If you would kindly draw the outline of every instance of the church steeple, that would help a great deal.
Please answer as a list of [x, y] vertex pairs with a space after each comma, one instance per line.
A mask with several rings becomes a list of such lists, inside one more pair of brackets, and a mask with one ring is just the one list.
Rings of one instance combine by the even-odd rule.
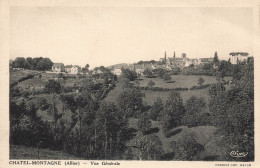
[[175, 50], [174, 53], [173, 58], [175, 58]]

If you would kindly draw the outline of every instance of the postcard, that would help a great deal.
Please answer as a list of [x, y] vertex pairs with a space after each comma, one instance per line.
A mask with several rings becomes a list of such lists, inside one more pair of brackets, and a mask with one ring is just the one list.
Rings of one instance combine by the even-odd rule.
[[259, 117], [257, 103], [259, 99], [257, 92], [258, 74], [259, 14], [259, 4], [255, 1], [207, 1], [102, 1], [43, 1], [5, 1], [1, 3], [1, 87], [1, 165], [7, 167], [149, 167], [259, 167]]

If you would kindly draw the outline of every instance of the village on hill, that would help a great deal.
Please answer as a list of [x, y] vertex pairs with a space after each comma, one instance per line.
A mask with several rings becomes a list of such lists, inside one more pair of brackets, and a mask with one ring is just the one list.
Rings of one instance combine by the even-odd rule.
[[[217, 68], [218, 65], [212, 62], [214, 62], [214, 61], [213, 57], [203, 58], [193, 59], [187, 58], [186, 53], [182, 53], [180, 57], [176, 57], [175, 50], [173, 55], [171, 56], [167, 56], [166, 50], [163, 58], [159, 58], [158, 61], [153, 60], [149, 61], [140, 61], [136, 63], [130, 64], [124, 63], [112, 65], [107, 67], [107, 68], [111, 70], [112, 73], [118, 76], [122, 75], [122, 69], [128, 69], [132, 71], [134, 71], [139, 75], [143, 76], [145, 71], [145, 70], [149, 70], [154, 71], [158, 69], [163, 69], [167, 71], [181, 70], [188, 67], [192, 67], [194, 68], [201, 67], [204, 65], [213, 63], [214, 68]], [[65, 65], [62, 63], [53, 63], [53, 64], [50, 71], [45, 71], [48, 73], [54, 73], [75, 74], [73, 75], [80, 74], [85, 74], [86, 72], [85, 70], [89, 68], [89, 66], [87, 63], [87, 67], [81, 67], [77, 65]], [[229, 58], [230, 63], [232, 64], [236, 64], [240, 61], [241, 62], [251, 57], [248, 53], [244, 52], [231, 52]], [[92, 72], [97, 73], [101, 73], [101, 71], [97, 68]], [[15, 69], [20, 69], [19, 67], [15, 66], [12, 67]], [[218, 57], [217, 52], [215, 52], [214, 57]]]

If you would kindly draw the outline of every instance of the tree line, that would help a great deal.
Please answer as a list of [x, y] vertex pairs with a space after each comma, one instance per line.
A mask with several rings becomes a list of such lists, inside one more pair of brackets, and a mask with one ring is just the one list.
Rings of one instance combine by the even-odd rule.
[[13, 68], [18, 68], [34, 70], [38, 70], [42, 71], [43, 70], [51, 70], [53, 63], [49, 58], [38, 57], [34, 58], [28, 57], [26, 58], [22, 57], [18, 57], [9, 65]]

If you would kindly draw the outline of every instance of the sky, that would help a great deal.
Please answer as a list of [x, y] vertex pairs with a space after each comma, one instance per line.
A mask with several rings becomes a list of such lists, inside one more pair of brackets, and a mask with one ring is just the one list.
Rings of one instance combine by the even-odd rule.
[[11, 7], [10, 14], [10, 59], [14, 59], [17, 57], [48, 57], [54, 62], [61, 62], [66, 65], [70, 64], [84, 66], [89, 63], [91, 69], [102, 65], [107, 66], [120, 63], [133, 63], [142, 60], [159, 60], [167, 51], [167, 56], [172, 57], [175, 50], [176, 56], [180, 57], [182, 53], [186, 53], [187, 57], [194, 58], [213, 57], [216, 50], [220, 59], [229, 59], [229, 52], [246, 52], [253, 53], [253, 13], [252, 8], [209, 8], [147, 7], [43, 7]]

